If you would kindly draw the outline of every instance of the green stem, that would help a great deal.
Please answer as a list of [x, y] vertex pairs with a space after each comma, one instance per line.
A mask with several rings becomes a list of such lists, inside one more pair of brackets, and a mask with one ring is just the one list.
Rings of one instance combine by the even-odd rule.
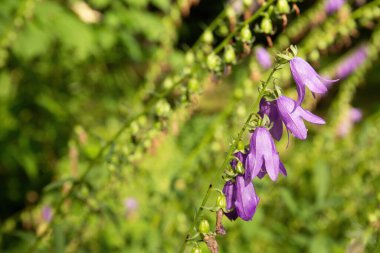
[[[253, 111], [247, 118], [243, 126], [239, 132], [237, 136], [233, 141], [221, 166], [216, 172], [216, 177], [215, 181], [218, 180], [225, 168], [230, 161], [231, 157], [235, 151], [238, 143], [241, 139], [253, 117], [256, 113], [254, 112], [258, 111], [259, 104], [264, 95], [265, 91], [273, 76], [276, 71], [279, 70], [279, 65], [275, 63], [275, 67], [272, 70], [263, 86], [253, 107]], [[202, 200], [202, 202], [197, 212], [192, 225], [191, 228], [195, 226], [198, 222], [202, 214], [204, 209], [202, 207], [207, 203], [213, 184], [211, 183], [208, 188]], [[179, 251], [180, 253], [184, 252], [188, 239], [190, 236], [190, 231], [186, 236], [186, 237]]]

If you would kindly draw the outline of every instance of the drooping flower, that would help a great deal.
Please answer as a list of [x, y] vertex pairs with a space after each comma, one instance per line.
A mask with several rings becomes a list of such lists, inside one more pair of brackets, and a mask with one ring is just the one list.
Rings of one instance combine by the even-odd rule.
[[311, 65], [304, 60], [298, 57], [294, 57], [294, 58], [290, 60], [290, 67], [292, 75], [297, 87], [298, 97], [297, 101], [297, 105], [299, 105], [303, 102], [305, 95], [305, 88], [306, 86], [313, 92], [311, 93], [323, 94], [327, 92], [327, 86], [331, 83], [338, 81], [336, 80], [329, 80], [321, 76], [315, 71]]
[[269, 131], [264, 127], [257, 127], [254, 131], [251, 137], [250, 143], [250, 147], [249, 152], [247, 156], [245, 166], [245, 181], [247, 185], [253, 178], [258, 175], [261, 171], [268, 173], [269, 177], [274, 181], [276, 180], [280, 171], [280, 159], [273, 140], [271, 136]]
[[353, 72], [365, 61], [368, 55], [367, 47], [366, 46], [362, 46], [357, 49], [353, 53], [343, 60], [343, 62], [337, 67], [336, 74], [336, 78], [343, 79], [350, 75]]
[[360, 109], [356, 108], [351, 108], [349, 111], [347, 116], [343, 118], [343, 119], [340, 123], [337, 130], [337, 134], [339, 137], [343, 137], [347, 135], [351, 130], [354, 124], [355, 123], [359, 122], [362, 118], [362, 113]]
[[223, 192], [226, 198], [226, 209], [230, 212], [227, 212], [225, 213], [226, 217], [230, 219], [231, 220], [236, 220], [238, 217], [237, 210], [236, 212], [235, 205], [236, 198], [235, 195], [235, 186], [233, 182], [231, 181], [229, 181], [225, 183], [223, 190]]
[[276, 101], [268, 101], [263, 98], [260, 102], [260, 106], [259, 115], [264, 118], [264, 114], [267, 115], [270, 120], [272, 124], [272, 128], [269, 130], [273, 138], [277, 140], [278, 141], [280, 140], [283, 132], [283, 125], [282, 120], [279, 114], [277, 106]]
[[51, 207], [47, 205], [42, 208], [41, 216], [42, 214], [42, 219], [46, 222], [50, 222], [52, 220], [53, 216], [53, 211]]
[[305, 125], [304, 120], [316, 124], [325, 124], [325, 121], [321, 118], [304, 109], [300, 106], [293, 100], [285, 96], [280, 96], [276, 101], [277, 106], [279, 114], [287, 129], [297, 138], [302, 140], [306, 139], [307, 135], [307, 129]]
[[325, 11], [329, 14], [331, 14], [337, 11], [345, 2], [345, 0], [326, 0], [325, 3]]
[[259, 46], [260, 47], [256, 47], [255, 51], [255, 55], [258, 62], [263, 69], [266, 70], [272, 67], [272, 60], [270, 55], [267, 50], [263, 47]]
[[223, 189], [223, 193], [225, 194], [227, 203], [226, 207], [230, 212], [224, 213], [230, 220], [234, 220], [239, 217], [244, 220], [248, 221], [252, 219], [255, 212], [260, 199], [256, 194], [254, 187], [252, 182], [246, 185], [243, 175], [239, 175], [235, 178], [235, 182], [230, 181], [226, 182], [226, 183]]

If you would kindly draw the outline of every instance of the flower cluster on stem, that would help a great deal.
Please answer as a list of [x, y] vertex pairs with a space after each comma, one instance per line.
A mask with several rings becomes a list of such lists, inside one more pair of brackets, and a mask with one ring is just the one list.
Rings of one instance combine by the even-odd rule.
[[306, 86], [310, 89], [312, 93], [322, 94], [327, 92], [328, 85], [336, 81], [327, 79], [321, 76], [315, 71], [311, 65], [301, 58], [296, 57], [297, 49], [293, 46], [284, 54], [279, 54], [274, 65], [274, 72], [283, 65], [289, 63], [292, 76], [296, 84], [298, 94], [298, 98], [296, 101], [281, 94], [277, 87], [273, 90], [267, 88], [269, 80], [261, 87], [261, 96], [259, 96], [259, 109], [253, 118], [252, 124], [250, 130], [251, 134], [250, 143], [246, 148], [235, 153], [229, 169], [227, 171], [226, 182], [223, 189], [227, 202], [225, 216], [231, 220], [235, 220], [239, 217], [243, 220], [247, 221], [252, 219], [260, 199], [257, 195], [254, 189], [253, 181], [257, 176], [260, 180], [267, 175], [272, 181], [276, 181], [280, 173], [286, 176], [287, 172], [283, 163], [281, 162], [279, 153], [276, 148], [275, 141], [279, 141], [282, 137], [284, 128], [295, 137], [302, 140], [307, 138], [307, 131], [304, 121], [316, 124], [325, 124], [325, 121], [320, 117], [301, 107], [306, 91]]

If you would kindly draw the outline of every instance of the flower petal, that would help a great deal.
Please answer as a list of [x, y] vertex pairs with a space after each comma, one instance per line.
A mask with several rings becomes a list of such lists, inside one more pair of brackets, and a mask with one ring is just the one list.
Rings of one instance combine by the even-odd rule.
[[237, 175], [235, 184], [236, 194], [236, 199], [235, 204], [237, 213], [239, 217], [246, 221], [251, 220], [256, 210], [256, 208], [259, 202], [259, 199], [255, 192], [253, 184], [251, 183], [247, 185], [245, 183], [243, 176], [238, 176]]
[[326, 123], [323, 119], [316, 115], [315, 115], [309, 111], [302, 108], [298, 108], [300, 109], [301, 117], [305, 120], [312, 123], [317, 124], [324, 124]]
[[235, 203], [236, 199], [235, 194], [235, 186], [233, 182], [231, 181], [229, 181], [225, 183], [223, 190], [223, 192], [226, 198], [226, 208], [228, 212], [225, 213], [225, 215], [231, 220], [233, 220], [237, 219], [238, 216], [235, 207]]
[[277, 101], [278, 107], [279, 112], [285, 125], [290, 132], [297, 138], [302, 139], [306, 139], [307, 135], [307, 130], [305, 125], [300, 115], [300, 108], [302, 109], [301, 107], [297, 106], [295, 101], [289, 98], [284, 96], [280, 96]]

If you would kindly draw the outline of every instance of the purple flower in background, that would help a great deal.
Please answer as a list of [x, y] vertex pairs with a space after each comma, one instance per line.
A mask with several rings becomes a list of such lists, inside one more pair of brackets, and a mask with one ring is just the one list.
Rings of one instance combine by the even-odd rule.
[[245, 180], [247, 185], [256, 176], [261, 172], [266, 172], [273, 181], [277, 179], [280, 169], [280, 162], [279, 155], [277, 151], [273, 140], [269, 131], [264, 127], [257, 127], [251, 136], [250, 145], [250, 149], [248, 154], [246, 160]]
[[277, 106], [280, 116], [286, 127], [295, 137], [302, 140], [306, 139], [307, 135], [307, 129], [304, 123], [304, 120], [316, 124], [325, 124], [325, 121], [321, 118], [304, 109], [300, 106], [293, 100], [285, 96], [280, 96], [277, 100]]
[[325, 9], [328, 14], [331, 14], [337, 11], [345, 2], [345, 0], [326, 0], [325, 3]]
[[260, 106], [259, 115], [262, 117], [266, 114], [270, 120], [273, 125], [271, 129], [269, 130], [273, 138], [277, 140], [278, 141], [281, 139], [283, 131], [283, 125], [282, 120], [279, 114], [276, 101], [268, 101], [263, 98], [260, 102]]
[[255, 213], [256, 209], [259, 202], [259, 198], [256, 194], [254, 187], [252, 182], [246, 185], [243, 175], [239, 175], [235, 178], [235, 182], [230, 181], [226, 182], [226, 183], [223, 189], [223, 193], [225, 194], [227, 203], [226, 207], [229, 212], [225, 213], [225, 214], [230, 220], [234, 220], [238, 217], [246, 221], [250, 221]]
[[343, 79], [350, 75], [353, 72], [365, 61], [368, 55], [367, 47], [366, 46], [362, 46], [355, 50], [355, 52], [350, 55], [345, 59], [343, 61], [337, 68], [336, 73], [336, 78]]
[[53, 216], [53, 211], [51, 207], [49, 206], [44, 206], [42, 209], [42, 219], [46, 222], [50, 222], [52, 220]]
[[124, 206], [126, 210], [127, 214], [130, 213], [131, 213], [138, 209], [138, 203], [136, 199], [132, 197], [127, 197], [129, 198], [125, 198], [123, 202]]
[[263, 47], [259, 46], [260, 47], [256, 47], [255, 52], [256, 58], [261, 67], [265, 70], [266, 70], [272, 67], [272, 60], [270, 55], [267, 50]]
[[356, 108], [351, 108], [349, 111], [348, 116], [343, 119], [338, 128], [337, 131], [338, 136], [343, 137], [347, 135], [351, 130], [354, 124], [362, 120], [362, 112], [360, 109]]
[[315, 71], [311, 65], [304, 60], [298, 57], [294, 57], [290, 62], [290, 67], [293, 78], [295, 80], [298, 94], [297, 105], [299, 105], [303, 102], [305, 95], [305, 89], [306, 85], [313, 93], [322, 94], [327, 93], [327, 86], [331, 83], [338, 81], [336, 80], [329, 80], [322, 77]]

